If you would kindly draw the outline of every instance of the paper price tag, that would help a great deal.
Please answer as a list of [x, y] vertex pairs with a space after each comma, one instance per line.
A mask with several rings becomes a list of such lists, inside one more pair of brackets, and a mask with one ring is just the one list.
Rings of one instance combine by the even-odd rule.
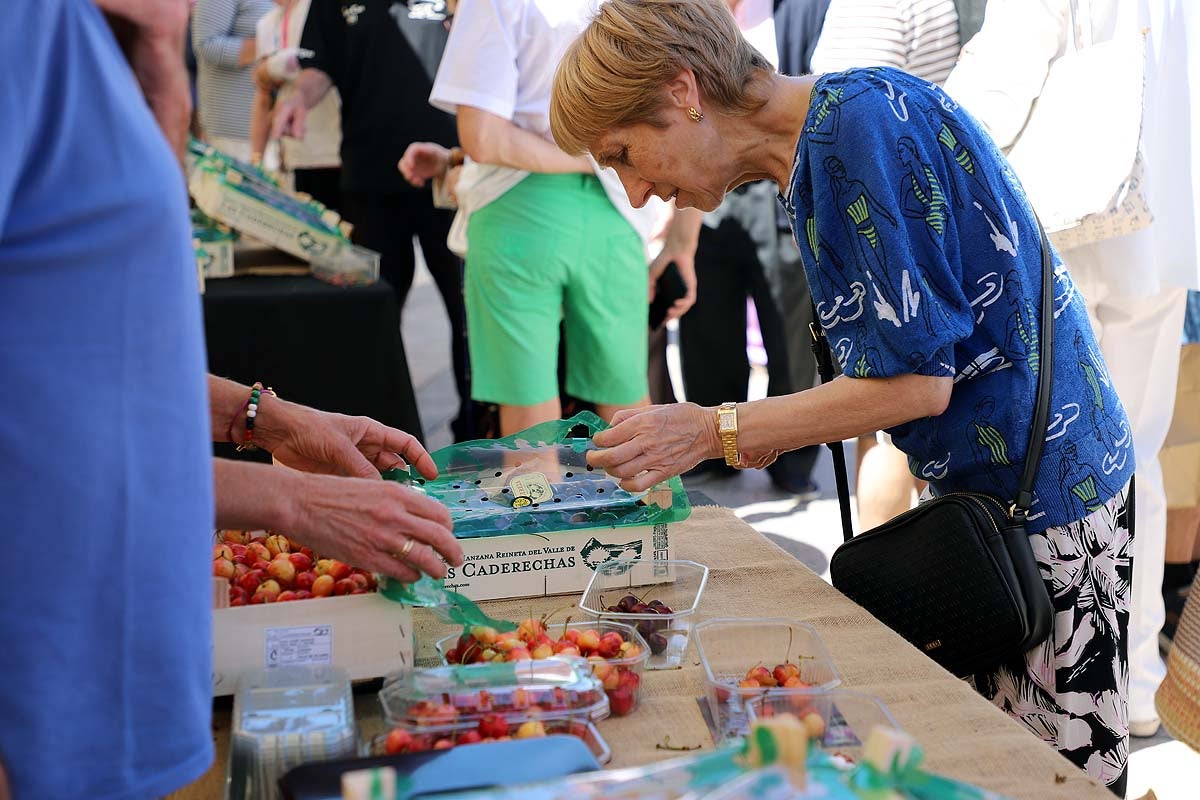
[[515, 498], [527, 498], [525, 505], [548, 502], [553, 499], [553, 492], [547, 477], [542, 473], [530, 473], [513, 477], [508, 485]]
[[310, 625], [278, 628], [266, 628], [265, 633], [265, 644], [264, 667], [269, 668], [280, 666], [310, 664], [325, 665], [332, 664], [333, 647], [332, 638], [333, 625]]

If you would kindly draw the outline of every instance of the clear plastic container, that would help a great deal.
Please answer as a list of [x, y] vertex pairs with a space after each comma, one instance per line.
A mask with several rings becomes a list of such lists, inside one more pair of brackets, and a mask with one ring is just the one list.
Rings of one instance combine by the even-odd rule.
[[502, 737], [520, 738], [521, 726], [528, 722], [541, 723], [534, 735], [571, 735], [581, 739], [602, 766], [610, 762], [612, 755], [611, 748], [597, 730], [593, 723], [584, 718], [579, 719], [562, 717], [548, 718], [531, 714], [503, 722], [507, 725], [507, 733], [500, 734], [501, 728], [496, 728], [496, 721], [466, 721], [454, 724], [427, 728], [415, 733], [403, 728], [396, 728], [408, 735], [403, 740], [404, 750], [388, 749], [389, 737], [392, 733], [382, 733], [371, 739], [370, 748], [373, 755], [388, 755], [401, 752], [411, 753], [498, 740]]
[[[567, 636], [567, 631], [575, 631], [581, 634], [593, 629], [600, 638], [610, 632], [617, 632], [624, 641], [633, 643], [628, 655], [617, 658], [603, 658], [596, 656], [599, 661], [589, 658], [594, 675], [600, 680], [608, 697], [612, 716], [625, 716], [631, 713], [640, 702], [643, 674], [650, 655], [649, 646], [636, 629], [626, 624], [604, 619], [594, 621], [547, 624], [547, 633], [552, 639], [559, 640]], [[460, 636], [450, 635], [438, 641], [436, 646], [443, 663], [450, 664], [449, 653], [459, 650]]]
[[[697, 649], [706, 674], [706, 691], [718, 743], [745, 734], [748, 730], [745, 700], [763, 694], [787, 695], [836, 688], [842, 681], [823, 642], [812, 627], [804, 623], [784, 618], [718, 618], [698, 624], [695, 632]], [[773, 673], [776, 665], [796, 665], [801, 687], [739, 687], [750, 670], [760, 666]]]
[[312, 258], [311, 263], [313, 276], [333, 285], [347, 286], [371, 285], [379, 280], [381, 257], [379, 253], [362, 247], [348, 244], [342, 244], [330, 253]]
[[[646, 666], [649, 670], [678, 668], [682, 665], [697, 608], [707, 582], [708, 568], [696, 562], [683, 560], [635, 560], [609, 562], [597, 568], [579, 602], [580, 609], [602, 620], [612, 620], [636, 627], [650, 647], [651, 654]], [[668, 614], [608, 611], [629, 593], [646, 602], [659, 600], [673, 611]]]
[[592, 673], [591, 666], [584, 659], [555, 657], [541, 660], [446, 666], [412, 672], [386, 682], [379, 694], [385, 718], [390, 725], [414, 732], [449, 725], [479, 722], [484, 716], [495, 715], [511, 722], [526, 720], [533, 714], [543, 721], [554, 718], [595, 722], [609, 716], [609, 702], [601, 683]]
[[232, 724], [230, 766], [227, 784], [227, 797], [237, 800], [244, 798], [279, 798], [278, 779], [291, 768], [305, 762], [353, 757], [357, 749], [357, 733], [350, 680], [345, 670], [330, 666], [285, 666], [243, 674], [235, 696]]
[[880, 727], [902, 731], [887, 707], [878, 698], [865, 694], [840, 689], [836, 690], [786, 694], [766, 693], [746, 700], [747, 715], [750, 722], [783, 714], [792, 714], [801, 719], [810, 730], [810, 738], [829, 754], [843, 757], [855, 763], [861, 763], [864, 745], [873, 729]]

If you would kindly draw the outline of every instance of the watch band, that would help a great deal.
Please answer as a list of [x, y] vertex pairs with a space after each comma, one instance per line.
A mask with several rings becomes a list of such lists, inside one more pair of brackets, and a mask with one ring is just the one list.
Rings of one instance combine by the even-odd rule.
[[727, 465], [736, 467], [740, 461], [740, 457], [738, 449], [738, 431], [737, 408], [736, 403], [729, 402], [717, 407], [717, 428], [725, 461]]

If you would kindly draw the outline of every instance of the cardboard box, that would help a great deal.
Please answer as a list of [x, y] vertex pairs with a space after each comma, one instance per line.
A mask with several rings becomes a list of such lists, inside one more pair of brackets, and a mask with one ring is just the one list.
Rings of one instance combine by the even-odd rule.
[[[380, 257], [378, 253], [351, 244], [344, 236], [331, 231], [338, 223], [331, 220], [330, 229], [312, 224], [238, 187], [239, 174], [231, 170], [223, 174], [199, 164], [190, 174], [189, 190], [198, 207], [210, 217], [236, 230], [311, 263], [317, 277], [340, 284], [370, 284], [379, 279]], [[279, 206], [299, 201], [281, 190], [259, 187], [258, 191], [271, 191]]]
[[413, 666], [412, 610], [374, 592], [366, 594], [338, 596], [281, 603], [213, 609], [213, 696], [233, 695], [242, 672], [287, 664], [333, 664], [346, 670], [352, 680], [377, 678]]
[[474, 601], [582, 593], [599, 564], [619, 559], [671, 559], [674, 553], [670, 535], [670, 524], [649, 526], [563, 531], [550, 534], [531, 533], [460, 539], [466, 561], [461, 568], [451, 568], [445, 582], [447, 588], [461, 593]]
[[234, 245], [232, 239], [219, 241], [195, 241], [196, 258], [204, 279], [216, 279], [232, 277], [234, 273]]

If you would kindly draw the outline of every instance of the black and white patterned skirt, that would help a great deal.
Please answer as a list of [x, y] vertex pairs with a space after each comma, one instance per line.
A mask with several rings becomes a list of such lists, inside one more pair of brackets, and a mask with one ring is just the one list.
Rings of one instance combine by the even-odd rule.
[[1050, 591], [1056, 617], [1050, 639], [989, 675], [976, 678], [976, 687], [986, 697], [1119, 796], [1124, 796], [1128, 750], [1128, 631], [1132, 575], [1133, 506], [1130, 484], [1101, 508], [1081, 521], [1030, 535], [1033, 551]]

